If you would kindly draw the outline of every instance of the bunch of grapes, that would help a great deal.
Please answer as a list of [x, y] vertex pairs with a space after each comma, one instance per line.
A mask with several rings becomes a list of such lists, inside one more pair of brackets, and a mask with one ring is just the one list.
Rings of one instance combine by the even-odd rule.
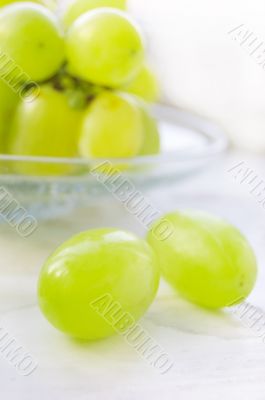
[[[150, 114], [147, 104], [158, 100], [159, 92], [156, 78], [146, 62], [143, 36], [138, 26], [125, 11], [125, 0], [76, 0], [65, 10], [62, 16], [58, 16], [53, 12], [55, 8], [53, 0], [37, 0], [33, 3], [19, 1], [9, 5], [9, 0], [0, 1], [0, 37], [0, 152], [13, 155], [54, 157], [125, 158], [159, 153], [160, 147], [158, 125]], [[13, 162], [13, 167], [16, 172], [26, 174], [66, 174], [65, 168], [45, 165], [37, 166]]]

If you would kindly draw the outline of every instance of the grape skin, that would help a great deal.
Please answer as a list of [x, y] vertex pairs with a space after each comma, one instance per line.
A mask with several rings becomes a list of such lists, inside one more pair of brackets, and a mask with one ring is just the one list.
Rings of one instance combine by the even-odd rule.
[[[65, 59], [64, 44], [63, 35], [61, 31], [57, 20], [53, 13], [43, 6], [32, 3], [14, 3], [1, 9], [0, 16], [0, 49], [23, 73], [28, 75], [29, 80], [37, 81], [43, 81], [52, 77], [59, 69], [62, 65]], [[17, 69], [13, 74], [18, 74]]]
[[[8, 152], [13, 155], [34, 156], [61, 157], [76, 157], [78, 153], [78, 141], [80, 128], [83, 114], [83, 110], [77, 110], [69, 107], [67, 97], [62, 93], [47, 85], [41, 87], [40, 95], [32, 102], [22, 101], [19, 105], [14, 116], [10, 131], [10, 136], [8, 148]], [[13, 162], [13, 171], [24, 174], [39, 175], [62, 174], [71, 172], [71, 168], [64, 165], [52, 165], [17, 162]]]
[[122, 86], [134, 78], [141, 67], [144, 56], [144, 47], [142, 38], [140, 32], [128, 18], [126, 13], [112, 9], [103, 8], [82, 14], [75, 22], [68, 31], [66, 38], [66, 49], [70, 73], [80, 78], [100, 86], [105, 86], [111, 88], [117, 88]]
[[97, 229], [78, 234], [58, 248], [49, 258], [44, 265], [40, 274], [38, 287], [39, 305], [44, 315], [52, 325], [64, 333], [80, 339], [93, 340], [110, 336], [116, 333], [112, 323], [108, 322], [89, 305], [107, 294], [122, 306], [122, 310], [129, 314], [136, 321], [143, 315], [152, 302], [158, 289], [159, 279], [159, 274], [153, 251], [145, 241], [130, 233], [115, 229]]
[[8, 137], [9, 129], [16, 107], [19, 101], [19, 97], [4, 81], [0, 79], [0, 153], [5, 153]]
[[142, 146], [144, 135], [141, 111], [132, 97], [130, 95], [106, 91], [97, 96], [97, 97], [88, 108], [84, 116], [79, 145], [79, 151], [81, 155], [85, 157], [102, 158], [106, 157], [117, 158], [133, 157], [138, 154]]
[[63, 15], [63, 21], [65, 28], [69, 28], [77, 18], [86, 12], [90, 11], [97, 8], [104, 7], [109, 7], [116, 8], [122, 10], [126, 10], [126, 0], [74, 0], [70, 4], [66, 9]]
[[148, 102], [155, 102], [159, 100], [160, 92], [159, 87], [156, 76], [152, 71], [150, 67], [145, 64], [141, 69], [137, 75], [124, 89], [128, 92], [136, 95]]
[[139, 102], [139, 106], [141, 110], [142, 114], [142, 118], [144, 130], [144, 138], [142, 146], [139, 155], [143, 156], [150, 155], [154, 155], [159, 153], [160, 151], [160, 136], [157, 121], [151, 116], [149, 111], [146, 106], [140, 103]]
[[[255, 256], [248, 242], [235, 227], [226, 222], [205, 213], [187, 212], [188, 213], [173, 212], [162, 217], [174, 225], [174, 233], [167, 239], [162, 241], [152, 234], [152, 228], [148, 235], [148, 241], [156, 253], [162, 273], [167, 281], [185, 298], [195, 304], [209, 308], [220, 308], [232, 305], [246, 298], [252, 290], [255, 284], [257, 273], [257, 268]], [[154, 225], [158, 226], [159, 220]]]
[[[56, 1], [50, 0], [30, 0], [30, 2], [39, 4], [45, 6], [50, 9], [50, 10], [55, 11], [56, 7]], [[22, 3], [28, 2], [25, 0], [0, 0], [0, 7], [1, 7], [15, 3], [20, 2], [24, 2]]]

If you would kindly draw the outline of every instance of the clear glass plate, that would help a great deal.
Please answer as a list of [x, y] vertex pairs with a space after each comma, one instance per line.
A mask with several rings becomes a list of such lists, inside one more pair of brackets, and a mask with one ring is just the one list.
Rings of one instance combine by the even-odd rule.
[[[64, 214], [77, 207], [96, 203], [100, 196], [111, 196], [105, 185], [100, 182], [90, 170], [107, 161], [98, 159], [89, 160], [80, 158], [74, 159], [51, 158], [45, 157], [29, 157], [0, 155], [0, 186], [2, 193], [7, 190], [19, 205], [23, 206], [28, 213], [38, 218], [51, 218]], [[122, 165], [122, 178], [131, 182], [140, 191], [145, 191], [157, 187], [165, 187], [198, 171], [210, 162], [214, 162], [217, 155], [221, 154], [227, 147], [227, 140], [222, 130], [210, 121], [186, 111], [167, 106], [155, 105], [152, 111], [159, 121], [161, 134], [162, 150], [161, 154], [153, 156], [143, 156], [130, 159], [109, 159], [108, 161], [113, 167]], [[48, 176], [41, 176], [23, 175], [14, 173], [13, 164], [39, 168], [40, 165], [53, 166], [62, 166], [71, 170], [71, 174]], [[1, 192], [0, 194], [0, 209], [1, 207]]]

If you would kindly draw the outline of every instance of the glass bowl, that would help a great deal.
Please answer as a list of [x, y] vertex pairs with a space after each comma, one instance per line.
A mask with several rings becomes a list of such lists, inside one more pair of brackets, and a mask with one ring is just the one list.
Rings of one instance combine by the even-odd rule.
[[[0, 216], [2, 215], [3, 206], [1, 204], [5, 192], [9, 194], [18, 206], [22, 207], [31, 215], [38, 219], [52, 218], [67, 213], [77, 207], [92, 205], [97, 203], [99, 197], [114, 195], [106, 183], [107, 178], [114, 180], [119, 178], [121, 183], [127, 181], [139, 191], [146, 191], [156, 187], [165, 187], [198, 171], [210, 162], [214, 162], [217, 155], [221, 154], [227, 147], [227, 140], [222, 130], [210, 121], [186, 111], [176, 108], [156, 104], [153, 108], [153, 115], [158, 119], [160, 127], [162, 151], [159, 155], [138, 157], [129, 159], [86, 159], [80, 158], [70, 159], [43, 157], [33, 157], [0, 155]], [[20, 166], [38, 169], [41, 165], [50, 168], [62, 168], [71, 172], [64, 175], [42, 176], [23, 175], [14, 173], [13, 163]], [[116, 173], [102, 173], [103, 169], [98, 165], [111, 166], [113, 172], [117, 166], [122, 171], [118, 178]]]

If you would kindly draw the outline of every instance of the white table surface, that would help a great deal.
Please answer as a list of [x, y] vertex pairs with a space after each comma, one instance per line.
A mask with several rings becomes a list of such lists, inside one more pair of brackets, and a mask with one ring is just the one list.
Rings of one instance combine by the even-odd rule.
[[[0, 326], [12, 334], [38, 361], [38, 367], [34, 373], [27, 377], [20, 376], [0, 353], [0, 399], [7, 400], [60, 400], [132, 400], [136, 399], [199, 400], [236, 400], [265, 400], [265, 344], [229, 312], [209, 312], [195, 307], [183, 301], [162, 282], [157, 298], [141, 323], [174, 360], [174, 366], [166, 375], [161, 375], [144, 360], [120, 336], [91, 344], [80, 344], [64, 336], [48, 324], [39, 311], [36, 299], [36, 286], [39, 270], [48, 254], [61, 242], [76, 232], [98, 226], [111, 226], [124, 227], [144, 236], [144, 230], [135, 218], [128, 214], [116, 200], [109, 199], [108, 204], [104, 209], [94, 208], [75, 212], [63, 219], [41, 223], [32, 237], [24, 239], [8, 226], [0, 226]], [[206, 172], [184, 182], [177, 183], [167, 191], [162, 189], [148, 195], [161, 211], [171, 210], [178, 207], [203, 209], [224, 216], [241, 228], [253, 245], [258, 256], [260, 272], [256, 287], [249, 301], [265, 310], [265, 274], [264, 269], [265, 245], [265, 212], [250, 194], [247, 187], [236, 182], [227, 170], [242, 160], [265, 178], [265, 160], [236, 153], [214, 167], [207, 168]]]

